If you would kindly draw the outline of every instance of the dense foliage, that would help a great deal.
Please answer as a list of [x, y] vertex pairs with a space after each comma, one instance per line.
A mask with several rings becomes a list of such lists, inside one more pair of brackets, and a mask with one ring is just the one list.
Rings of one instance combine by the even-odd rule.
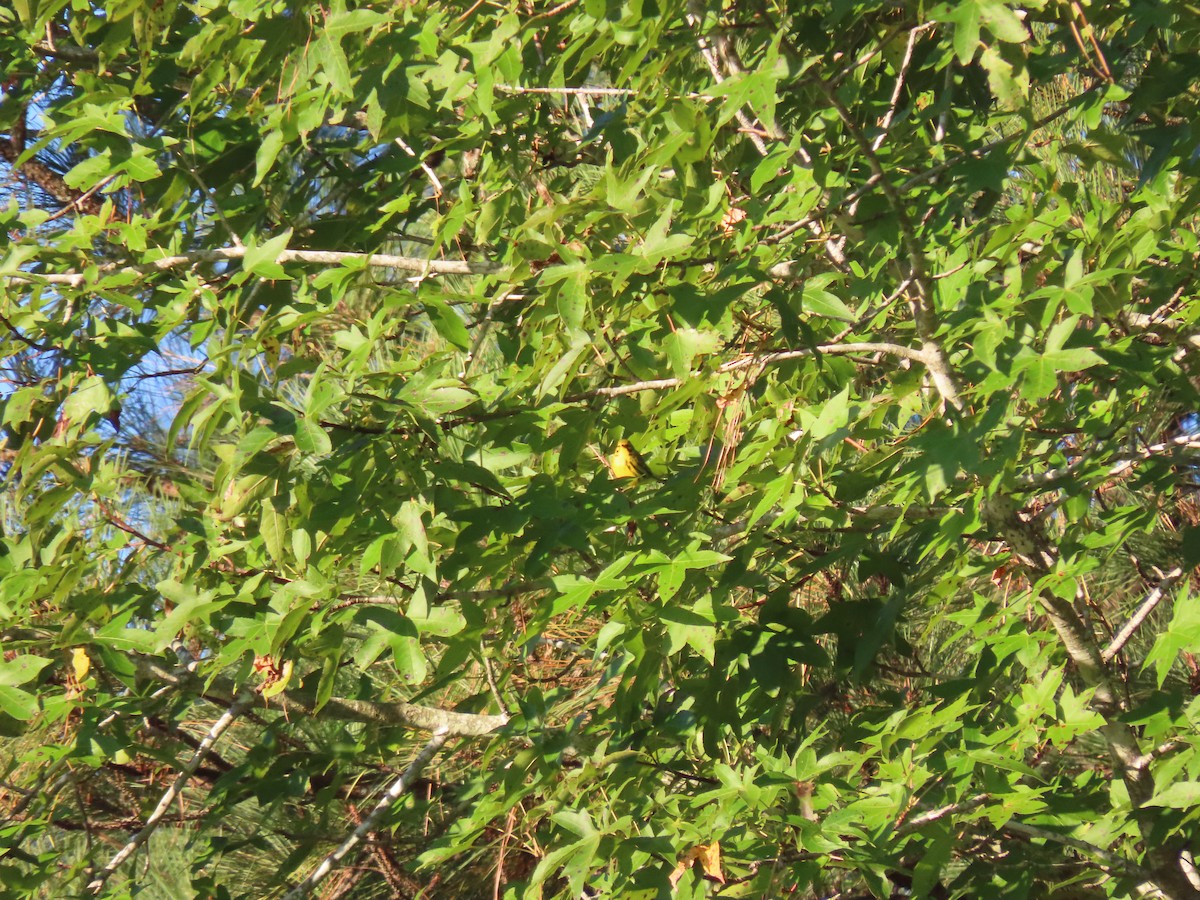
[[[1200, 774], [1200, 527], [1198, 498], [1200, 18], [1187, 2], [770, 0], [721, 6], [606, 0], [489, 2], [21, 0], [0, 10], [0, 151], [3, 167], [0, 618], [0, 896], [700, 896], [1193, 897]], [[644, 455], [650, 474], [620, 479], [607, 460], [621, 439]]]

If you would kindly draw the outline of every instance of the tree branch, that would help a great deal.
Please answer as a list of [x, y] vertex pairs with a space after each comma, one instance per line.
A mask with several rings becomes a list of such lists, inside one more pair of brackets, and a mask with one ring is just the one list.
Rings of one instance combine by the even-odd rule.
[[[482, 275], [498, 273], [502, 268], [497, 264], [488, 262], [471, 262], [463, 260], [433, 260], [393, 255], [334, 251], [285, 249], [273, 259], [277, 264], [294, 263], [337, 265], [348, 263], [360, 263], [367, 267], [397, 269], [417, 273], [422, 277], [438, 275]], [[245, 247], [225, 247], [165, 257], [140, 265], [111, 264], [97, 268], [98, 275], [125, 274], [137, 275], [173, 269], [191, 267], [199, 264], [243, 259], [250, 250]], [[82, 273], [45, 274], [22, 272], [0, 275], [11, 282], [61, 284], [77, 288], [87, 286], [90, 277]]]
[[973, 810], [985, 804], [991, 799], [991, 794], [981, 793], [965, 801], [929, 810], [908, 820], [896, 828], [897, 836], [905, 835], [916, 831], [928, 824], [938, 821], [944, 818]]
[[398, 778], [392, 784], [370, 813], [335, 851], [331, 853], [300, 883], [285, 895], [284, 900], [295, 900], [308, 895], [315, 886], [366, 836], [377, 829], [385, 814], [396, 800], [405, 793], [448, 739], [447, 731], [437, 731]]
[[[1122, 475], [1138, 463], [1160, 455], [1164, 456], [1182, 450], [1200, 450], [1200, 434], [1187, 434], [1145, 446], [1135, 450], [1119, 452], [1111, 458], [1112, 462], [1105, 475], [1108, 479]], [[1043, 472], [1024, 475], [1017, 478], [1014, 483], [1020, 489], [1051, 489], [1072, 478], [1084, 468], [1094, 454], [1086, 449], [1073, 461], [1065, 466]]]
[[[342, 720], [389, 725], [399, 725], [430, 732], [444, 731], [448, 736], [463, 736], [478, 737], [492, 734], [508, 723], [508, 716], [461, 713], [399, 701], [385, 702], [332, 698], [319, 710], [322, 714]], [[227, 678], [217, 677], [206, 687], [203, 681], [191, 673], [170, 671], [155, 660], [140, 656], [136, 663], [141, 677], [194, 691], [212, 700], [223, 700], [233, 692], [232, 683]], [[316, 697], [304, 691], [292, 690], [276, 695], [283, 707], [309, 715], [317, 715]]]
[[173, 783], [163, 795], [158, 804], [142, 828], [86, 886], [90, 893], [99, 894], [107, 881], [123, 863], [147, 841], [159, 825], [170, 806], [220, 737], [253, 703], [255, 695], [249, 688], [239, 691], [233, 703], [211, 728], [189, 761], [182, 768]]
[[1136, 632], [1141, 625], [1163, 598], [1172, 585], [1184, 575], [1182, 567], [1176, 567], [1169, 572], [1149, 594], [1126, 624], [1112, 640], [1102, 653], [1102, 658], [1106, 663], [1112, 660], [1123, 648]]
[[1098, 846], [1070, 836], [1036, 826], [1011, 821], [1001, 826], [1001, 830], [1056, 843], [1075, 849], [1099, 862], [1106, 870], [1110, 869], [1146, 881], [1157, 883], [1158, 879], [1154, 872]]
[[[775, 365], [792, 360], [820, 355], [848, 355], [866, 353], [881, 353], [928, 364], [924, 351], [903, 345], [884, 342], [860, 342], [827, 344], [754, 356], [745, 356], [722, 364], [715, 370], [718, 375], [751, 367]], [[598, 388], [566, 396], [555, 402], [566, 404], [575, 404], [598, 398], [611, 398], [649, 391], [673, 390], [688, 382], [690, 378], [671, 377]], [[519, 407], [461, 416], [441, 422], [441, 428], [448, 430], [466, 424], [475, 424], [519, 415], [534, 407]], [[354, 426], [340, 426], [330, 422], [328, 427], [343, 427], [354, 431]]]
[[[690, 27], [697, 32], [696, 42], [703, 58], [717, 84], [721, 84], [727, 79], [716, 52], [703, 34], [699, 33], [702, 22], [704, 6], [696, 0], [690, 0], [685, 18]], [[765, 157], [769, 152], [763, 139], [759, 134], [762, 129], [756, 128], [754, 123], [739, 106], [735, 113], [735, 117], [753, 144], [759, 155]], [[776, 135], [771, 135], [772, 139], [776, 139]]]
[[7, 317], [0, 313], [0, 323], [7, 327], [10, 333], [16, 340], [30, 348], [39, 352], [53, 352], [57, 349], [52, 346], [40, 343], [29, 338], [20, 332], [18, 328]]
[[[882, 342], [859, 342], [855, 343], [824, 344], [813, 347], [782, 351], [756, 356], [745, 356], [722, 364], [715, 370], [719, 375], [751, 367], [775, 365], [797, 359], [821, 355], [849, 355], [863, 353], [880, 353], [909, 359], [927, 364], [928, 360], [921, 350], [898, 344]], [[616, 397], [649, 390], [664, 390], [677, 388], [690, 379], [675, 377], [601, 388], [564, 398], [564, 402], [577, 402], [595, 397]]]
[[961, 410], [963, 405], [949, 360], [943, 347], [934, 337], [937, 329], [937, 324], [931, 304], [930, 280], [924, 252], [917, 238], [916, 230], [897, 190], [888, 179], [876, 152], [864, 136], [845, 105], [833, 89], [822, 83], [823, 92], [842, 120], [848, 132], [863, 153], [871, 170], [879, 179], [879, 185], [895, 217], [909, 261], [908, 277], [912, 279], [914, 290], [910, 295], [910, 304], [914, 325], [922, 345], [923, 360], [944, 403], [956, 410]]
[[1049, 620], [1083, 684], [1094, 691], [1089, 705], [1106, 720], [1100, 729], [1116, 771], [1126, 786], [1140, 832], [1148, 847], [1147, 858], [1153, 865], [1151, 878], [1169, 898], [1194, 898], [1200, 896], [1188, 881], [1181, 865], [1178, 842], [1154, 842], [1156, 823], [1153, 808], [1143, 806], [1154, 794], [1155, 782], [1147, 768], [1139, 764], [1143, 757], [1138, 734], [1122, 717], [1125, 705], [1114, 683], [1108, 660], [1102, 655], [1092, 628], [1083, 620], [1073, 604], [1045, 586], [1045, 578], [1053, 569], [1056, 559], [1034, 522], [1021, 517], [1018, 504], [1010, 497], [997, 495], [986, 498], [980, 509], [984, 522], [1006, 541], [1014, 556], [1027, 568], [1030, 583], [1041, 582], [1035, 593], [1045, 616]]
[[35, 184], [56, 201], [68, 207], [94, 215], [100, 214], [102, 203], [88, 192], [83, 192], [68, 186], [62, 176], [34, 158], [19, 162], [21, 152], [12, 141], [6, 138], [0, 138], [0, 155], [12, 166], [14, 171]]
[[886, 139], [888, 131], [897, 109], [907, 73], [912, 57], [917, 37], [923, 32], [935, 27], [936, 23], [929, 22], [912, 29], [909, 34], [904, 55], [898, 71], [895, 85], [890, 100], [888, 110], [880, 125], [880, 132], [871, 143], [872, 151], [878, 151]]

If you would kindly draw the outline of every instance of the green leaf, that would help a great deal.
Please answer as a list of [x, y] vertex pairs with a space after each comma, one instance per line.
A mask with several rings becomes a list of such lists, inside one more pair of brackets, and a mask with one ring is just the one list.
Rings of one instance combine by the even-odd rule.
[[101, 183], [118, 169], [109, 150], [105, 150], [98, 154], [85, 158], [74, 166], [63, 176], [63, 180], [68, 186], [78, 190], [85, 191]]
[[806, 282], [803, 287], [801, 297], [803, 309], [816, 315], [851, 321], [855, 320], [855, 315], [843, 301], [832, 293], [823, 289], [819, 285]]
[[322, 709], [333, 696], [336, 686], [336, 678], [341, 660], [341, 649], [324, 655], [316, 693], [314, 708], [314, 714]]
[[353, 94], [353, 80], [348, 59], [339, 41], [332, 38], [330, 34], [326, 31], [317, 42], [316, 48], [322, 69], [328, 77], [331, 86], [338, 95], [343, 98], [350, 98]]
[[0, 686], [12, 687], [30, 682], [38, 676], [42, 669], [51, 664], [53, 660], [28, 654], [21, 654], [9, 659], [0, 660]]
[[647, 184], [656, 174], [655, 169], [648, 167], [637, 173], [635, 177], [622, 181], [615, 169], [609, 166], [605, 173], [606, 198], [609, 205], [619, 212], [632, 213], [636, 211], [638, 200]]
[[461, 316], [451, 307], [435, 299], [426, 298], [424, 302], [424, 306], [437, 333], [454, 346], [465, 351], [470, 349], [471, 343], [470, 336]]
[[1021, 17], [1005, 3], [1000, 0], [987, 0], [979, 4], [979, 13], [982, 21], [986, 26], [1000, 41], [1012, 43], [1023, 43], [1029, 38], [1029, 32]]
[[332, 442], [327, 432], [321, 425], [308, 419], [297, 419], [294, 438], [297, 450], [311, 456], [324, 456], [332, 452]]
[[389, 640], [397, 672], [401, 680], [408, 684], [417, 685], [423, 683], [427, 676], [427, 663], [419, 642], [416, 638], [403, 635], [393, 635]]
[[1144, 667], [1154, 667], [1157, 675], [1157, 685], [1161, 689], [1171, 668], [1177, 661], [1181, 652], [1194, 652], [1195, 648], [1200, 647], [1200, 603], [1195, 602], [1185, 587], [1176, 593], [1173, 616], [1167, 628], [1156, 636], [1153, 646], [1145, 659]]
[[958, 12], [953, 18], [955, 25], [953, 36], [953, 45], [958, 60], [961, 65], [966, 65], [972, 61], [980, 43], [980, 17], [979, 4], [973, 0], [957, 4]]
[[282, 252], [287, 249], [292, 235], [291, 228], [257, 246], [250, 238], [246, 242], [246, 250], [243, 260], [243, 269], [264, 278], [273, 279], [287, 278], [286, 271], [276, 262]]
[[38, 713], [38, 703], [36, 697], [17, 688], [5, 685], [0, 685], [0, 712], [20, 721], [29, 721]]
[[716, 352], [721, 344], [721, 337], [715, 332], [701, 331], [686, 327], [681, 327], [673, 330], [663, 341], [664, 349], [671, 362], [672, 368], [677, 377], [686, 377], [691, 371], [695, 357]]
[[286, 522], [283, 516], [276, 510], [273, 499], [268, 499], [261, 502], [260, 532], [268, 551], [275, 562], [281, 566], [284, 562], [284, 537], [286, 530]]
[[98, 376], [93, 376], [83, 380], [62, 405], [62, 417], [68, 421], [81, 424], [88, 421], [93, 415], [100, 415], [110, 411], [115, 407], [115, 398], [104, 380]]
[[[206, 624], [209, 617], [229, 603], [231, 598], [217, 598], [215, 590], [197, 591], [194, 586], [169, 579], [160, 582], [155, 586], [173, 606], [170, 612], [162, 619], [154, 630], [156, 650], [165, 649], [185, 627]], [[109, 634], [109, 646], [114, 645], [112, 639], [115, 635]]]
[[257, 148], [255, 158], [256, 173], [252, 186], [257, 188], [271, 171], [282, 149], [284, 140], [282, 132], [277, 128], [267, 130]]
[[335, 9], [326, 19], [323, 26], [323, 33], [331, 38], [340, 40], [345, 35], [362, 31], [371, 30], [386, 25], [390, 20], [388, 16], [382, 13], [366, 9], [349, 10]]
[[1030, 83], [1028, 71], [1023, 67], [1017, 68], [1003, 56], [997, 46], [990, 46], [985, 48], [981, 58], [981, 63], [987, 72], [989, 84], [996, 97], [1005, 108], [1012, 110], [1022, 110], [1029, 101]]
[[1181, 781], [1169, 785], [1154, 794], [1144, 805], [1149, 806], [1156, 806], [1183, 809], [1195, 809], [1200, 803], [1200, 781]]
[[312, 540], [308, 531], [301, 527], [292, 526], [289, 530], [293, 555], [300, 567], [306, 563], [312, 552]]

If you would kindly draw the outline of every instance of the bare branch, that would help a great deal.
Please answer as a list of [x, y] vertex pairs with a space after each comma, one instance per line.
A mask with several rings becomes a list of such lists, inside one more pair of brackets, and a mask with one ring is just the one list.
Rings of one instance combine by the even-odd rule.
[[[404, 726], [430, 732], [442, 731], [451, 736], [486, 736], [502, 728], [509, 721], [506, 715], [469, 714], [411, 704], [403, 701], [379, 702], [340, 698], [332, 698], [320, 709], [322, 713], [336, 719]], [[195, 691], [210, 699], [222, 700], [230, 694], [232, 686], [228, 679], [217, 677], [206, 687], [199, 678], [189, 673], [169, 670], [156, 661], [145, 657], [137, 659], [139, 674], [147, 678]], [[283, 708], [309, 715], [317, 715], [316, 698], [300, 691], [285, 691], [277, 697]]]
[[1119, 462], [1110, 469], [1109, 475], [1115, 477], [1123, 474], [1138, 463], [1160, 455], [1166, 455], [1178, 450], [1200, 450], [1200, 436], [1195, 433], [1176, 437], [1171, 439], [1146, 446], [1117, 456]]
[[7, 327], [11, 335], [21, 343], [34, 350], [41, 352], [54, 352], [56, 348], [33, 340], [22, 334], [19, 330], [7, 317], [0, 313], [0, 323]]
[[[1105, 477], [1116, 477], [1122, 475], [1138, 463], [1159, 456], [1168, 455], [1181, 450], [1200, 450], [1200, 434], [1187, 434], [1152, 444], [1130, 451], [1123, 451], [1114, 455]], [[1085, 467], [1094, 454], [1090, 451], [1086, 451], [1068, 465], [1040, 473], [1024, 475], [1016, 479], [1016, 486], [1021, 489], [1050, 489], [1073, 477]]]
[[745, 357], [722, 365], [718, 370], [722, 373], [757, 365], [773, 365], [794, 359], [817, 355], [844, 355], [864, 353], [879, 353], [908, 359], [928, 365], [929, 361], [926, 353], [922, 350], [903, 345], [885, 342], [859, 342], [855, 343], [835, 343], [820, 345], [816, 347], [784, 351], [753, 357]]
[[448, 732], [440, 731], [435, 733], [400, 776], [396, 779], [370, 813], [338, 848], [327, 856], [303, 881], [285, 895], [284, 900], [296, 900], [309, 894], [314, 886], [332, 871], [357, 844], [378, 828], [385, 814], [396, 800], [406, 792], [447, 740]]
[[[760, 356], [746, 356], [726, 363], [718, 367], [717, 372], [721, 374], [750, 367], [774, 365], [796, 359], [821, 355], [847, 355], [863, 353], [881, 353], [910, 359], [924, 363], [926, 360], [921, 350], [897, 344], [877, 342], [852, 343], [819, 345], [815, 347], [781, 351]], [[669, 378], [634, 383], [599, 389], [569, 398], [568, 402], [589, 397], [614, 397], [650, 390], [674, 389], [687, 381], [681, 378]]]
[[144, 844], [158, 827], [167, 811], [223, 733], [252, 705], [255, 695], [251, 689], [243, 689], [225, 712], [210, 729], [189, 761], [182, 768], [172, 784], [160, 799], [159, 803], [142, 828], [86, 886], [90, 893], [99, 894], [108, 880], [123, 863]]
[[1151, 764], [1154, 760], [1159, 758], [1185, 746], [1183, 742], [1175, 740], [1170, 740], [1162, 744], [1138, 758], [1131, 763], [1131, 767], [1137, 769], [1144, 769]]
[[[375, 254], [335, 251], [285, 249], [273, 260], [280, 265], [289, 262], [327, 265], [360, 264], [367, 267], [397, 269], [418, 273], [423, 277], [439, 275], [479, 275], [494, 274], [500, 271], [500, 266], [493, 263], [458, 260], [434, 260], [385, 254]], [[125, 266], [114, 264], [99, 267], [97, 272], [100, 277], [115, 274], [141, 274], [195, 266], [199, 264], [243, 259], [249, 251], [246, 247], [226, 247], [164, 257], [141, 265]], [[89, 277], [81, 273], [46, 274], [21, 272], [0, 275], [9, 282], [37, 284], [62, 284], [77, 288], [89, 284]]]
[[861, 149], [872, 172], [879, 177], [879, 186], [894, 214], [909, 261], [909, 273], [914, 289], [910, 295], [912, 318], [922, 345], [923, 360], [936, 388], [946, 405], [960, 411], [963, 405], [946, 351], [934, 337], [937, 329], [937, 324], [930, 298], [932, 291], [924, 252], [898, 190], [891, 184], [875, 151], [863, 135], [846, 106], [832, 89], [822, 85], [825, 96], [837, 112], [848, 132]]
[[[901, 357], [928, 364], [928, 360], [921, 350], [902, 345], [882, 342], [822, 344], [815, 347], [784, 351], [758, 356], [747, 356], [727, 362], [716, 369], [718, 375], [751, 367], [773, 365], [799, 358], [821, 355], [847, 355], [869, 353], [879, 353]], [[565, 404], [582, 403], [593, 399], [618, 397], [648, 391], [674, 390], [687, 382], [688, 378], [672, 377], [597, 388], [567, 396], [556, 401]], [[530, 408], [521, 406], [461, 416], [439, 422], [442, 429], [447, 430], [464, 425], [496, 420], [518, 415]], [[350, 427], [322, 422], [329, 427]]]
[[1095, 845], [1070, 836], [1036, 826], [1011, 821], [1000, 827], [1005, 831], [1052, 842], [1075, 849], [1091, 858], [1094, 863], [1104, 868], [1130, 875], [1156, 884], [1158, 880], [1156, 874], [1134, 862]]
[[[636, 97], [638, 92], [632, 89], [609, 87], [528, 87], [500, 84], [495, 84], [494, 89], [499, 92], [517, 95], [593, 96]], [[688, 94], [687, 97], [693, 99], [708, 99], [699, 94]]]
[[[721, 85], [727, 78], [716, 51], [704, 35], [697, 33], [696, 42], [707, 65], [716, 82]], [[759, 132], [762, 131], [740, 106], [735, 113], [736, 119], [750, 139], [760, 156], [766, 156], [769, 151]], [[689, 5], [689, 11], [685, 17], [689, 25], [698, 32], [702, 22], [703, 5], [693, 0]]]
[[896, 832], [897, 836], [908, 834], [918, 830], [922, 827], [947, 817], [956, 815], [973, 810], [983, 805], [991, 799], [990, 794], [982, 793], [964, 801], [929, 810], [908, 820], [897, 828]]
[[878, 151], [886, 139], [888, 131], [897, 108], [917, 38], [920, 33], [934, 27], [936, 23], [931, 22], [917, 27], [910, 31], [904, 55], [898, 72], [896, 81], [890, 101], [888, 110], [881, 123], [881, 130], [872, 143], [872, 150]]
[[1175, 567], [1150, 592], [1134, 614], [1103, 651], [1102, 658], [1106, 663], [1112, 660], [1123, 648], [1141, 625], [1163, 598], [1174, 583], [1184, 575], [1182, 567]]
[[430, 181], [433, 189], [435, 198], [440, 198], [444, 192], [443, 185], [431, 167], [421, 159], [417, 155], [413, 149], [400, 137], [395, 137], [394, 142], [410, 157], [417, 160], [419, 166], [426, 175]]

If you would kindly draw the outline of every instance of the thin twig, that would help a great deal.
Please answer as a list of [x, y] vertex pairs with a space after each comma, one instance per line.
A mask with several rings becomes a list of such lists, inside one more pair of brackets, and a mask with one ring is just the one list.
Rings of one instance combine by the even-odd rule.
[[42, 352], [53, 352], [58, 348], [37, 342], [23, 335], [11, 321], [0, 312], [0, 323], [6, 326], [13, 337], [30, 348]]
[[480, 657], [485, 674], [486, 679], [498, 708], [505, 714], [511, 714], [511, 713], [500, 692], [490, 660], [481, 647], [481, 653]]
[[[1028, 132], [1019, 131], [994, 140], [980, 147], [959, 153], [941, 163], [910, 177], [896, 188], [902, 195], [921, 183], [934, 180], [943, 173], [966, 161], [982, 158], [999, 147], [1015, 140]], [[791, 224], [765, 239], [768, 243], [775, 243], [799, 231], [807, 228], [821, 218], [841, 209], [847, 208], [858, 200], [883, 179], [882, 173], [874, 172], [865, 182], [838, 202]], [[1045, 127], [1071, 110], [1079, 100], [1100, 87], [1098, 83], [1085, 89], [1057, 108], [1033, 123], [1030, 132]], [[938, 143], [942, 138], [935, 136]]]
[[940, 101], [943, 107], [938, 117], [933, 139], [935, 145], [939, 145], [944, 141], [952, 103], [952, 96], [956, 67], [948, 64], [945, 69], [945, 75], [943, 88], [944, 94]]
[[[914, 360], [927, 365], [928, 361], [922, 350], [898, 344], [879, 342], [861, 342], [863, 343], [825, 344], [814, 347], [783, 351], [759, 356], [748, 356], [727, 362], [716, 369], [718, 375], [760, 365], [773, 365], [796, 359], [820, 355], [845, 355], [869, 353], [881, 353]], [[647, 391], [673, 390], [686, 383], [689, 378], [671, 377], [597, 388], [564, 397], [555, 402], [566, 404], [584, 403], [593, 399], [619, 397]], [[440, 422], [441, 429], [448, 430], [467, 424], [474, 424], [516, 416], [528, 411], [529, 407], [522, 406], [462, 416]]]
[[418, 157], [414, 150], [400, 137], [396, 137], [394, 141], [404, 152], [412, 158], [417, 160], [419, 166], [429, 179], [434, 190], [434, 198], [436, 199], [441, 197], [444, 191], [443, 186], [438, 177], [431, 167], [422, 159]]
[[923, 360], [935, 386], [945, 405], [957, 410], [963, 408], [954, 373], [945, 349], [935, 338], [937, 323], [931, 304], [932, 293], [924, 250], [918, 241], [916, 231], [898, 190], [887, 178], [881, 162], [855, 122], [849, 110], [833, 90], [823, 86], [826, 98], [837, 112], [848, 132], [861, 149], [872, 172], [880, 177], [879, 185], [894, 215], [909, 262], [909, 276], [912, 280], [914, 289], [909, 298], [913, 321], [922, 344]]
[[872, 150], [878, 151], [886, 139], [889, 128], [896, 112], [917, 38], [920, 33], [932, 27], [936, 23], [927, 23], [910, 30], [905, 52], [897, 76], [896, 81], [890, 101], [888, 110], [881, 123], [881, 130], [872, 143]]
[[[902, 25], [896, 25], [889, 30], [874, 48], [868, 51], [838, 72], [829, 81], [830, 87], [836, 87], [851, 74], [881, 54], [902, 30]], [[798, 56], [800, 54], [793, 49], [794, 54]], [[840, 52], [837, 56], [841, 56]]]
[[[748, 356], [728, 362], [718, 367], [717, 372], [721, 374], [757, 365], [772, 365], [796, 359], [819, 355], [841, 355], [863, 353], [885, 353], [924, 362], [924, 358], [920, 350], [897, 344], [874, 342], [820, 345], [815, 347], [776, 352], [762, 356]], [[667, 378], [602, 388], [569, 397], [563, 402], [577, 402], [595, 397], [608, 397], [623, 396], [648, 390], [666, 390], [681, 386], [687, 379], [679, 378]]]
[[76, 199], [48, 217], [45, 222], [53, 221], [72, 212], [82, 211], [84, 205], [89, 203], [95, 195], [115, 179], [118, 175], [114, 174], [102, 180], [82, 194]]
[[[719, 85], [728, 79], [712, 46], [704, 35], [699, 33], [702, 23], [703, 5], [693, 0], [689, 5], [689, 12], [684, 16], [689, 25], [698, 32], [696, 40], [702, 56], [715, 80]], [[735, 112], [735, 117], [746, 133], [760, 156], [766, 157], [769, 152], [764, 140], [759, 135], [759, 129], [740, 107]]]
[[[510, 85], [496, 84], [493, 89], [499, 92], [517, 95], [551, 95], [574, 96], [601, 96], [634, 97], [639, 93], [633, 89], [610, 87], [529, 87]], [[690, 99], [706, 99], [700, 94], [688, 94]]]
[[214, 194], [197, 171], [198, 166], [185, 166], [188, 175], [193, 178], [200, 187], [207, 200], [212, 204], [213, 210], [217, 218], [225, 228], [235, 247], [245, 247], [239, 235], [225, 216]]
[[108, 507], [104, 501], [96, 498], [99, 502], [100, 508], [107, 522], [120, 530], [137, 538], [145, 544], [165, 553], [181, 553], [181, 551], [153, 538], [145, 534], [126, 522]]
[[[401, 726], [434, 733], [445, 733], [450, 736], [488, 736], [505, 726], [509, 720], [509, 716], [465, 713], [414, 704], [399, 700], [387, 702], [333, 697], [319, 707], [315, 696], [307, 690], [287, 690], [278, 697], [289, 709], [304, 715], [315, 715], [319, 708], [326, 716], [338, 720]], [[152, 658], [137, 656], [135, 661], [140, 677], [194, 692], [214, 701], [224, 701], [232, 694], [233, 686], [229, 679], [218, 676], [207, 682], [188, 672], [168, 669]]]
[[964, 801], [929, 810], [910, 819], [896, 829], [896, 835], [901, 836], [914, 832], [927, 825], [947, 817], [956, 815], [976, 809], [989, 801], [992, 797], [984, 792]]

